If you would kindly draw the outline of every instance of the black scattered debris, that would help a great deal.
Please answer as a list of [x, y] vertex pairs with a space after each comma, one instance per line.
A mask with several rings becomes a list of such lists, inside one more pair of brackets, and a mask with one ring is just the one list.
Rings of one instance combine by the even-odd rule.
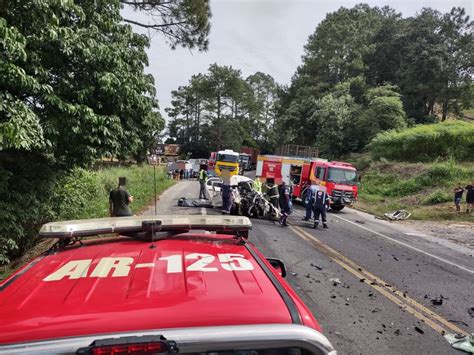
[[394, 255], [391, 256], [395, 259], [393, 260], [399, 261], [399, 259]]
[[385, 286], [388, 287], [392, 287], [392, 285], [385, 283]]
[[338, 286], [336, 285], [341, 284], [341, 281], [337, 278], [332, 278], [328, 280], [331, 282], [332, 282], [333, 286]]
[[335, 299], [336, 297], [336, 295], [331, 295], [330, 298]]
[[362, 271], [362, 269], [360, 268], [358, 268], [358, 271]]
[[355, 220], [355, 222], [361, 224], [365, 224], [365, 221], [359, 220]]
[[361, 278], [360, 281], [361, 282], [365, 282], [366, 279], [365, 278]]
[[319, 270], [321, 270], [319, 271], [323, 270], [323, 267], [320, 266], [314, 263], [309, 264], [313, 267], [314, 267]]
[[403, 297], [406, 298], [407, 297], [406, 292], [403, 292]]
[[466, 322], [457, 320], [447, 320], [451, 323], [463, 325], [467, 327], [469, 326]]
[[401, 333], [400, 329], [396, 329], [394, 332], [395, 335], [400, 335]]
[[368, 297], [373, 297], [374, 295], [371, 291], [368, 295]]
[[370, 312], [375, 313], [379, 312], [382, 310], [378, 308], [375, 308]]
[[386, 329], [386, 325], [384, 324], [382, 324], [382, 326], [385, 330]]
[[414, 327], [415, 331], [416, 331], [421, 334], [424, 334], [424, 331], [420, 328], [416, 326]]
[[471, 317], [474, 317], [474, 307], [472, 307], [468, 309], [468, 312]]
[[349, 285], [345, 283], [344, 282], [343, 287], [349, 289], [350, 287], [350, 285]]
[[310, 274], [306, 274], [304, 275], [306, 278], [310, 278], [312, 276]]
[[384, 333], [381, 331], [377, 331], [377, 333], [382, 334]]
[[440, 298], [436, 298], [432, 299], [431, 300], [432, 305], [437, 306], [439, 306], [443, 304], [443, 300], [440, 296]]
[[373, 281], [369, 284], [372, 285], [378, 285], [378, 283], [374, 281]]

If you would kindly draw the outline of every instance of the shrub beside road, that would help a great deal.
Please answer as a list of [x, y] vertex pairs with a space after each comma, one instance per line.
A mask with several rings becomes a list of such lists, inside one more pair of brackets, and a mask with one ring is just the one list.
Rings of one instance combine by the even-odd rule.
[[[13, 230], [10, 226], [0, 224], [1, 238], [10, 247], [0, 249], [0, 264], [6, 264], [0, 268], [0, 280], [10, 272], [12, 268], [42, 251], [42, 247], [34, 248], [38, 241], [36, 237], [38, 229], [43, 223], [55, 220], [82, 219], [104, 217], [108, 216], [108, 201], [109, 191], [117, 186], [118, 176], [127, 176], [127, 189], [134, 197], [134, 201], [131, 207], [134, 213], [142, 211], [154, 197], [153, 166], [140, 166], [135, 165], [127, 167], [120, 167], [106, 168], [95, 170], [75, 169], [69, 174], [56, 179], [53, 189], [45, 190], [52, 195], [43, 197], [40, 202], [44, 204], [41, 213], [32, 213], [27, 209], [20, 212], [24, 216], [12, 216], [17, 224]], [[164, 169], [157, 168], [157, 193], [159, 194], [174, 182], [168, 179]], [[19, 206], [21, 201], [12, 201], [16, 208], [9, 209], [9, 213], [20, 210]], [[8, 260], [22, 256], [21, 260], [9, 266]], [[3, 233], [10, 227], [10, 234]]]
[[[459, 183], [465, 186], [474, 180], [474, 163], [459, 163], [453, 160], [441, 162], [425, 163], [390, 162], [382, 160], [378, 162], [363, 162], [364, 168], [361, 172], [362, 177], [360, 193], [356, 208], [378, 215], [383, 215], [384, 213], [401, 209], [405, 209], [411, 212], [411, 219], [440, 221], [445, 220], [468, 221], [474, 221], [474, 214], [455, 213], [453, 198], [453, 188]], [[465, 207], [465, 202], [463, 197], [463, 212]]]

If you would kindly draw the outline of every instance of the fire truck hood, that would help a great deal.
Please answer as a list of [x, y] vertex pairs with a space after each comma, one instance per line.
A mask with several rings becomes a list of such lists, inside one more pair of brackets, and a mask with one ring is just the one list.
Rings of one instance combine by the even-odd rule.
[[154, 242], [155, 248], [148, 242], [125, 238], [88, 240], [84, 246], [73, 246], [41, 257], [0, 285], [0, 344], [49, 339], [83, 335], [128, 331], [185, 327], [277, 323], [291, 323], [290, 313], [280, 294], [249, 251], [250, 245], [236, 245], [235, 241], [211, 239], [208, 234], [189, 236], [175, 237]]

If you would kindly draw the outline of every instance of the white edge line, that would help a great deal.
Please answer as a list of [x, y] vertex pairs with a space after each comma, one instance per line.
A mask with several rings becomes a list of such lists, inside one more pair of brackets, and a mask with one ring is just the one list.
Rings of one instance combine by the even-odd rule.
[[437, 256], [410, 245], [385, 235], [366, 227], [360, 225], [356, 223], [339, 216], [333, 215], [335, 217], [345, 221], [360, 228], [370, 232], [387, 239], [393, 242], [401, 245], [426, 255], [453, 266], [472, 274], [474, 274], [474, 270], [472, 270], [457, 264], [450, 261]]

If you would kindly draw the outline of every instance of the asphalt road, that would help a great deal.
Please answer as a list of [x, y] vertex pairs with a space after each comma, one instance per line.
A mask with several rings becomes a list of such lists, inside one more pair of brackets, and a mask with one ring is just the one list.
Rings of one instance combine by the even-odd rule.
[[[452, 348], [442, 335], [443, 333], [474, 332], [474, 318], [468, 314], [468, 309], [474, 306], [474, 258], [472, 250], [447, 241], [434, 238], [389, 222], [377, 220], [373, 216], [350, 209], [328, 214], [329, 230], [314, 230], [311, 223], [300, 220], [304, 212], [302, 206], [297, 206], [289, 219], [291, 227], [282, 227], [277, 223], [261, 220], [253, 220], [253, 229], [250, 240], [267, 256], [282, 259], [288, 268], [287, 280], [309, 307], [340, 354], [464, 354]], [[182, 181], [163, 193], [157, 204], [157, 214], [220, 214], [218, 210], [210, 209], [177, 207], [176, 202], [179, 197], [197, 197], [200, 188], [196, 181]], [[443, 304], [433, 305], [432, 300], [437, 300]]]

